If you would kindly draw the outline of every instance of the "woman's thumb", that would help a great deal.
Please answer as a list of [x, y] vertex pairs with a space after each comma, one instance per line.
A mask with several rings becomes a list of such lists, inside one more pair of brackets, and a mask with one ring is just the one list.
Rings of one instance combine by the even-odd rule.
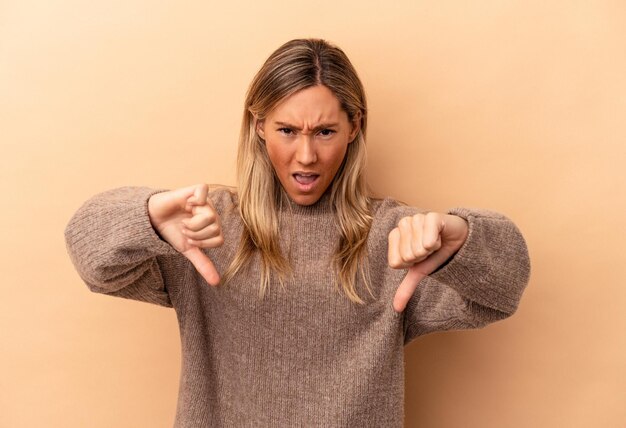
[[209, 285], [215, 286], [219, 284], [220, 280], [220, 276], [212, 261], [203, 253], [201, 249], [197, 247], [193, 247], [183, 253], [184, 256], [189, 259], [196, 269], [207, 282]]

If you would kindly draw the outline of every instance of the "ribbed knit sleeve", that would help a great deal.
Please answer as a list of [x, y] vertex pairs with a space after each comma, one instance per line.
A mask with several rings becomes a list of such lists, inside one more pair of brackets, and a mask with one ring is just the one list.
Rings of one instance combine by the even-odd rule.
[[530, 265], [526, 243], [519, 230], [511, 220], [500, 214], [485, 210], [458, 208], [447, 211], [468, 220], [469, 225], [469, 234], [464, 244], [448, 263], [421, 281], [416, 290], [405, 311], [405, 344], [420, 335], [435, 331], [472, 328], [477, 328], [512, 315], [517, 309], [520, 299], [529, 279]]
[[172, 307], [170, 294], [184, 277], [190, 265], [182, 255], [158, 236], [150, 223], [147, 206], [149, 197], [153, 194], [164, 191], [142, 187], [122, 187], [97, 194], [87, 201], [73, 214], [64, 231], [68, 253], [80, 277], [91, 291], [165, 306]]

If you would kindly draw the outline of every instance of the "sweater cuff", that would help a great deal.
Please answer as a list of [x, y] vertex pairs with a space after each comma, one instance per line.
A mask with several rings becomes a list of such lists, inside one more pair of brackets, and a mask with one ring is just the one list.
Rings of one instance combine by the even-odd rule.
[[459, 208], [448, 210], [448, 214], [456, 215], [465, 219], [469, 225], [469, 231], [466, 241], [452, 258], [438, 270], [431, 274], [432, 278], [453, 288], [464, 298], [481, 305], [512, 314], [516, 309], [528, 276], [528, 257], [525, 243], [515, 225], [503, 215], [486, 210]]
[[143, 187], [123, 187], [99, 193], [90, 199], [72, 216], [65, 229], [65, 238], [70, 255], [74, 258], [76, 263], [90, 265], [102, 262], [106, 265], [114, 263], [126, 263], [130, 260], [137, 262], [158, 255], [174, 255], [178, 252], [168, 243], [159, 237], [151, 224], [148, 213], [148, 201], [151, 195], [166, 190]]
[[162, 238], [153, 226], [150, 220], [148, 208], [148, 202], [150, 197], [155, 194], [167, 191], [169, 189], [153, 189], [145, 187], [132, 188], [134, 193], [134, 198], [130, 201], [129, 214], [128, 229], [137, 232], [134, 236], [128, 238], [139, 240], [138, 245], [143, 248], [149, 248], [154, 255], [177, 255], [178, 253], [169, 243]]

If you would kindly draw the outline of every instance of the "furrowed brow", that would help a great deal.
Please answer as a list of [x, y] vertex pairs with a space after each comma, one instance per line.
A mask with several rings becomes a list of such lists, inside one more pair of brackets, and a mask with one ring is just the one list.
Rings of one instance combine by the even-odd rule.
[[[338, 123], [322, 123], [318, 125], [316, 125], [313, 129], [313, 131], [318, 131], [323, 129], [330, 128], [338, 126]], [[282, 127], [285, 127], [299, 131], [303, 129], [293, 125], [285, 122], [277, 121], [276, 120], [275, 124]]]

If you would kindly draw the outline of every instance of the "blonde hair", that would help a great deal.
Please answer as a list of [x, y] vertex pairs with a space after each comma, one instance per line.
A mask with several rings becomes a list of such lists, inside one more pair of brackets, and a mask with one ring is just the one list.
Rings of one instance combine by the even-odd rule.
[[347, 113], [349, 121], [360, 120], [360, 129], [354, 140], [349, 144], [345, 158], [331, 185], [330, 200], [341, 234], [339, 243], [334, 255], [333, 264], [345, 293], [352, 302], [364, 303], [356, 290], [357, 273], [359, 272], [367, 289], [370, 293], [367, 263], [367, 247], [366, 243], [372, 220], [364, 173], [366, 157], [365, 142], [367, 119], [366, 99], [362, 84], [354, 68], [342, 50], [321, 39], [296, 39], [286, 43], [272, 53], [251, 82], [246, 97], [240, 134], [237, 162], [237, 173], [239, 209], [244, 225], [237, 253], [224, 276], [226, 282], [242, 269], [258, 250], [260, 256], [261, 268], [260, 294], [264, 294], [269, 285], [271, 275], [276, 274], [281, 285], [291, 271], [290, 263], [281, 252], [279, 244], [279, 206], [282, 196], [280, 183], [275, 175], [263, 141], [256, 132], [257, 121], [264, 119], [282, 100], [305, 88], [317, 85], [323, 85], [329, 88], [339, 100], [343, 110]]

